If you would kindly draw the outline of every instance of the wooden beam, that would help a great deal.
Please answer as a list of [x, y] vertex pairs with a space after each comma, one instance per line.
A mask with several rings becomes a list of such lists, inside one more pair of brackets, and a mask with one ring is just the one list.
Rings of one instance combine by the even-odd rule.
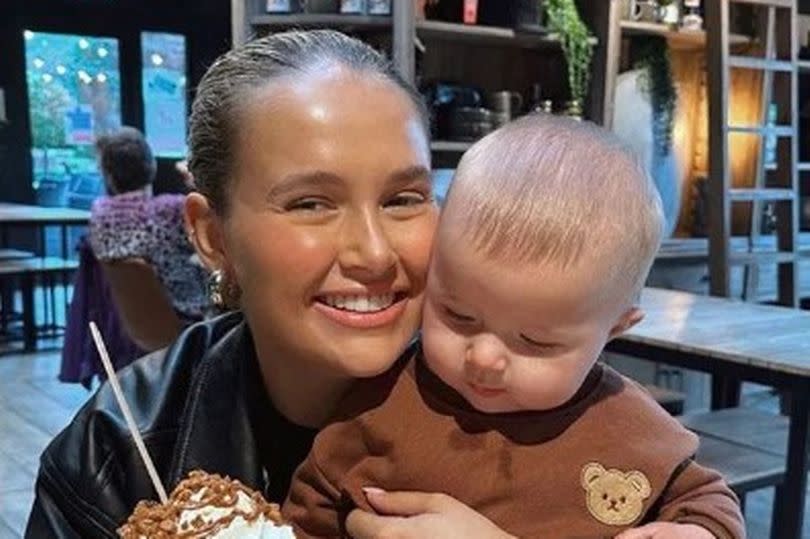
[[393, 1], [393, 63], [403, 78], [407, 81], [413, 83], [415, 82], [415, 9], [414, 2], [405, 0]]

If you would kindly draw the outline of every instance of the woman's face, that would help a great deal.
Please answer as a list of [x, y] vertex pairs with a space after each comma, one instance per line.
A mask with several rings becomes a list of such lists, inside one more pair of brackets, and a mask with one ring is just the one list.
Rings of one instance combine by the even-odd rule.
[[339, 377], [368, 377], [387, 370], [412, 336], [418, 325], [428, 260], [438, 213], [431, 195], [429, 147], [416, 110], [404, 92], [389, 82], [339, 68], [317, 74], [273, 83], [253, 97], [244, 112], [227, 217], [223, 223], [223, 249], [227, 266], [241, 289], [241, 305], [250, 323], [261, 354], [278, 354], [283, 361], [309, 362], [309, 366]]

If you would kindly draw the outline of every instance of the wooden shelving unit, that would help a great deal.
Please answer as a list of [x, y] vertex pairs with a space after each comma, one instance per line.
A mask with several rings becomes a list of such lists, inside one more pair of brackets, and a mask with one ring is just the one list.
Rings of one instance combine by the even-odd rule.
[[431, 150], [435, 152], [458, 153], [466, 152], [473, 144], [473, 142], [461, 141], [456, 141], [436, 140], [431, 142]]
[[[415, 22], [416, 34], [421, 38], [443, 40], [500, 46], [512, 46], [526, 48], [559, 47], [560, 43], [558, 36], [552, 33], [528, 32], [522, 32], [509, 28], [459, 24], [428, 20]], [[592, 45], [598, 45], [598, 39], [591, 39]]]
[[264, 14], [252, 15], [249, 20], [252, 27], [264, 27], [270, 29], [299, 28], [333, 28], [347, 30], [375, 30], [390, 31], [393, 19], [389, 16], [372, 16], [302, 13], [304, 14]]
[[[706, 31], [692, 31], [674, 30], [669, 25], [654, 23], [637, 21], [623, 20], [620, 24], [621, 31], [625, 35], [631, 36], [636, 35], [647, 35], [658, 36], [666, 38], [671, 47], [681, 49], [696, 49], [705, 48], [706, 44]], [[739, 34], [731, 34], [730, 45], [743, 45], [752, 43], [752, 39], [747, 36]]]
[[[482, 90], [482, 95], [501, 90], [519, 91], [526, 96], [533, 83], [539, 83], [555, 98], [562, 100], [567, 86], [559, 36], [539, 31], [415, 19], [414, 4], [411, 0], [394, 0], [392, 16], [367, 16], [311, 13], [271, 14], [264, 13], [264, 0], [231, 0], [233, 44], [239, 45], [251, 37], [293, 28], [332, 28], [358, 35], [380, 48], [387, 48], [397, 68], [407, 80], [416, 80], [416, 46], [423, 52], [420, 72], [423, 81], [446, 80]], [[437, 166], [452, 168], [461, 156], [473, 143], [465, 141], [437, 140], [431, 144]], [[601, 27], [607, 25], [606, 10], [582, 1], [586, 19], [597, 37], [606, 35]], [[586, 116], [600, 123], [604, 121], [601, 98], [597, 91], [591, 105], [586, 108]], [[600, 41], [595, 37], [591, 43], [598, 49], [594, 61], [595, 78], [604, 77], [602, 67], [604, 55], [599, 52]], [[601, 90], [600, 82], [593, 85]]]

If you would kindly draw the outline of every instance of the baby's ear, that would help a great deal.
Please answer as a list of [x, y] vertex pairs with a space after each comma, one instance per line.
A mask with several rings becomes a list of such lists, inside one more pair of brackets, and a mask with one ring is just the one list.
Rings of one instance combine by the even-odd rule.
[[633, 306], [628, 309], [621, 315], [609, 334], [609, 340], [618, 337], [643, 320], [645, 313], [639, 306]]

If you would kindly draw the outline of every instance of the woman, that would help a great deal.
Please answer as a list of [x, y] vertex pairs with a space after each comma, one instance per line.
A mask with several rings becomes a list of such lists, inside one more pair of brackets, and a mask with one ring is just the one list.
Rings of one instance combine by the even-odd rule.
[[99, 198], [93, 205], [89, 224], [90, 242], [95, 255], [101, 262], [135, 258], [147, 260], [153, 267], [165, 289], [178, 316], [185, 322], [201, 320], [209, 305], [204, 286], [205, 270], [191, 260], [194, 253], [183, 228], [183, 196], [174, 194], [152, 196], [152, 186], [156, 172], [156, 162], [150, 147], [140, 131], [131, 127], [123, 127], [114, 133], [100, 137], [96, 143], [99, 156], [99, 163], [109, 196]]
[[[383, 373], [406, 349], [417, 327], [437, 210], [431, 198], [430, 158], [425, 111], [417, 93], [370, 47], [334, 31], [278, 33], [225, 54], [211, 67], [198, 88], [190, 123], [190, 166], [198, 192], [189, 196], [186, 206], [187, 225], [201, 259], [213, 272], [213, 296], [241, 311], [190, 327], [168, 351], [151, 354], [121, 373], [121, 382], [163, 481], [171, 488], [193, 468], [227, 474], [263, 491], [269, 500], [283, 501], [293, 471], [308, 452], [313, 437], [353, 379]], [[35, 503], [25, 537], [110, 537], [139, 499], [155, 497], [109, 389], [105, 385], [43, 454]], [[354, 511], [346, 523], [352, 537], [505, 537], [490, 522], [448, 497], [430, 494], [396, 493], [375, 498], [381, 516]]]

